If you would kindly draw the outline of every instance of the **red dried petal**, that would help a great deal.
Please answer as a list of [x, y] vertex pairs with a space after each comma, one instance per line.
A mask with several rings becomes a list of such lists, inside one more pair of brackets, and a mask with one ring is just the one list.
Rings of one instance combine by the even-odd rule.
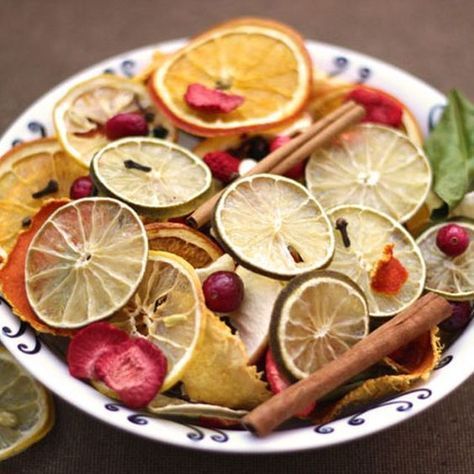
[[161, 388], [167, 372], [167, 360], [158, 347], [142, 338], [128, 340], [103, 353], [97, 361], [95, 367], [97, 376], [109, 387], [116, 392], [125, 405], [131, 408], [143, 408], [154, 398]]
[[394, 244], [387, 244], [384, 248], [382, 258], [377, 263], [371, 274], [371, 287], [374, 291], [388, 295], [397, 295], [407, 280], [409, 275], [407, 270], [397, 258], [393, 256], [393, 252]]
[[186, 104], [192, 108], [201, 112], [210, 113], [228, 113], [236, 109], [244, 103], [244, 97], [236, 94], [229, 94], [219, 90], [208, 88], [200, 84], [191, 84], [188, 87], [184, 97]]

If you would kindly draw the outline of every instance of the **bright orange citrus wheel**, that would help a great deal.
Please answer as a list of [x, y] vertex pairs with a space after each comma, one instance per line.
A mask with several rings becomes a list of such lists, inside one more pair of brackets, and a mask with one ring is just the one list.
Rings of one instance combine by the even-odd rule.
[[[218, 26], [195, 38], [183, 48], [168, 57], [155, 72], [150, 81], [150, 87], [160, 109], [177, 126], [190, 133], [201, 136], [212, 136], [267, 129], [290, 120], [302, 111], [310, 95], [312, 80], [311, 60], [301, 37], [289, 27], [276, 22], [254, 18], [242, 18]], [[229, 113], [205, 113], [197, 111], [187, 105], [184, 96], [190, 84], [200, 84], [212, 89], [216, 88], [228, 93], [243, 96], [245, 100], [241, 106]]]

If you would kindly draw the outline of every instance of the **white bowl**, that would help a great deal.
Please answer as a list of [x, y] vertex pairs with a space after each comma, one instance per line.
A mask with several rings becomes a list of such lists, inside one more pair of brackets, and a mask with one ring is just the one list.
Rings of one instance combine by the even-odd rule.
[[[0, 305], [0, 340], [21, 364], [54, 393], [85, 412], [105, 422], [135, 434], [159, 441], [189, 448], [225, 452], [263, 453], [293, 451], [325, 447], [356, 439], [389, 427], [414, 415], [434, 404], [457, 387], [474, 372], [473, 357], [474, 324], [471, 324], [443, 356], [442, 360], [428, 381], [412, 390], [378, 404], [363, 412], [322, 426], [293, 427], [278, 431], [261, 440], [244, 431], [204, 428], [193, 424], [160, 419], [130, 410], [110, 400], [85, 383], [70, 376], [66, 365], [29, 327], [14, 316], [4, 302]], [[425, 83], [401, 70], [373, 58], [336, 46], [308, 41], [307, 45], [317, 68], [349, 80], [362, 82], [381, 88], [394, 95], [410, 107], [426, 135], [440, 115], [446, 100], [442, 94]], [[74, 76], [48, 92], [25, 111], [4, 134], [0, 141], [0, 156], [14, 144], [54, 133], [51, 116], [54, 103], [75, 83], [107, 70], [114, 73], [128, 76], [141, 69], [149, 61], [154, 50], [172, 51], [184, 43], [182, 39], [131, 51], [104, 61]]]

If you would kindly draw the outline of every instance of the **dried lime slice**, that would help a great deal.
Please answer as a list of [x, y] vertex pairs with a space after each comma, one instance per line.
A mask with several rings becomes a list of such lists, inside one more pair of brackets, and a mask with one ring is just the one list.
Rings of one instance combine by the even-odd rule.
[[302, 379], [339, 356], [367, 335], [369, 318], [367, 301], [360, 288], [352, 281], [344, 275], [336, 272], [321, 270], [316, 270], [297, 276], [282, 290], [275, 303], [272, 315], [270, 331], [270, 343], [272, 352], [281, 367], [290, 379]]
[[181, 257], [167, 252], [157, 251], [150, 251], [146, 271], [137, 291], [127, 304], [111, 318], [110, 322], [134, 336], [144, 337], [161, 349], [167, 358], [168, 366], [168, 371], [161, 391], [165, 391], [179, 381], [194, 353], [203, 331], [205, 324], [205, 309], [204, 298], [199, 279], [193, 267]]
[[[350, 243], [349, 247], [345, 245], [341, 233], [337, 230], [336, 237], [336, 249], [332, 260], [328, 268], [343, 273], [357, 283], [363, 291], [368, 301], [370, 315], [378, 317], [391, 316], [401, 311], [407, 307], [421, 295], [424, 286], [426, 270], [420, 250], [411, 236], [402, 226], [389, 216], [373, 209], [362, 206], [340, 206], [329, 211], [328, 215], [335, 229], [337, 219], [344, 219], [347, 224], [347, 232]], [[371, 277], [378, 263], [384, 256], [384, 248], [393, 243], [393, 255], [401, 264], [408, 274], [407, 279], [397, 294], [386, 294], [373, 290], [371, 283]]]
[[450, 257], [441, 251], [436, 244], [436, 236], [439, 229], [447, 224], [445, 223], [435, 225], [426, 230], [417, 240], [426, 265], [426, 282], [425, 287], [427, 290], [435, 292], [449, 299], [456, 300], [469, 300], [474, 298], [474, 225], [472, 222], [460, 221], [451, 221], [449, 223], [456, 223], [466, 229], [469, 234], [470, 240], [469, 247], [460, 255], [456, 257]]
[[385, 213], [400, 222], [405, 222], [421, 207], [427, 196], [431, 186], [432, 175], [429, 163], [421, 148], [416, 145], [404, 134], [394, 129], [378, 125], [365, 124], [356, 126], [340, 135], [336, 142], [330, 146], [315, 151], [308, 162], [305, 172], [306, 182], [309, 189], [325, 209], [341, 205], [350, 205], [354, 204], [368, 206]]
[[312, 197], [306, 188], [293, 180], [279, 176], [267, 174], [258, 174], [241, 179], [230, 185], [225, 191], [216, 206], [213, 221], [213, 229], [218, 239], [239, 264], [255, 272], [279, 279], [287, 279], [306, 271], [322, 267], [328, 263], [334, 251], [334, 235], [327, 216], [317, 200]]
[[167, 218], [187, 214], [196, 208], [208, 195], [211, 190], [212, 175], [209, 169], [203, 161], [186, 149], [170, 142], [153, 138], [129, 137], [111, 143], [99, 151], [94, 157], [91, 163], [91, 175], [100, 191], [125, 202], [141, 213], [162, 218]]
[[54, 411], [52, 399], [49, 393], [22, 368], [5, 349], [0, 347], [0, 462], [21, 452], [42, 439], [50, 430], [54, 423]]
[[50, 326], [68, 328], [80, 327], [109, 316], [123, 306], [133, 294], [140, 283], [146, 267], [148, 243], [144, 227], [136, 213], [126, 205], [116, 200], [105, 198], [88, 198], [71, 202], [55, 211], [42, 226], [33, 239], [27, 252], [25, 273], [27, 296], [33, 309], [40, 319]]

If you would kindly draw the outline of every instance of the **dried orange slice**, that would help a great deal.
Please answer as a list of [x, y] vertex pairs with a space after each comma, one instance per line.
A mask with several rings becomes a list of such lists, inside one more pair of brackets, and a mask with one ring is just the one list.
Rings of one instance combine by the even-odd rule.
[[104, 132], [104, 126], [108, 119], [120, 113], [126, 113], [135, 112], [145, 114], [151, 118], [149, 125], [151, 130], [159, 129], [161, 133], [159, 137], [174, 140], [176, 136], [176, 130], [156, 109], [145, 86], [130, 79], [108, 74], [104, 74], [82, 82], [70, 89], [56, 104], [53, 113], [54, 126], [59, 139], [67, 152], [74, 158], [88, 167], [92, 157], [97, 151], [110, 142]]
[[219, 246], [204, 234], [183, 224], [168, 222], [162, 223], [152, 223], [145, 226], [149, 242], [149, 246], [150, 250], [159, 250], [169, 252], [177, 255], [183, 258], [195, 268], [202, 268], [209, 265], [220, 257], [223, 253]]
[[19, 233], [29, 226], [30, 219], [48, 199], [54, 198], [69, 197], [70, 186], [75, 179], [88, 174], [87, 168], [77, 163], [65, 153], [58, 142], [53, 137], [29, 142], [16, 146], [0, 158], [0, 252], [7, 253], [11, 250]]
[[[294, 117], [303, 109], [311, 91], [312, 72], [310, 57], [299, 34], [288, 27], [276, 22], [253, 18], [243, 18], [225, 23], [198, 36], [183, 48], [168, 57], [151, 78], [150, 85], [159, 107], [178, 127], [196, 135], [209, 136], [270, 128]], [[184, 98], [187, 88], [193, 84], [199, 84], [212, 89], [217, 88], [227, 93], [244, 97], [244, 103], [230, 113], [205, 113], [197, 111], [188, 106]]]
[[54, 328], [46, 324], [39, 319], [33, 310], [27, 298], [25, 283], [25, 265], [28, 248], [34, 236], [51, 214], [61, 207], [66, 204], [69, 200], [63, 199], [49, 201], [33, 216], [30, 227], [26, 230], [20, 233], [4, 267], [0, 271], [0, 290], [5, 298], [12, 308], [12, 312], [22, 320], [29, 323], [36, 331], [43, 333], [50, 333], [63, 336], [69, 336], [73, 333], [69, 330]]
[[70, 329], [79, 327], [106, 318], [126, 304], [137, 288], [144, 274], [147, 262], [148, 246], [145, 229], [138, 215], [130, 208], [119, 201], [105, 198], [88, 198], [74, 201], [56, 210], [36, 233], [28, 249], [25, 272], [26, 290], [30, 305], [41, 320], [50, 326]]
[[313, 85], [313, 96], [308, 108], [313, 116], [314, 120], [318, 120], [333, 111], [343, 103], [347, 95], [356, 87], [363, 87], [386, 97], [399, 104], [403, 111], [401, 129], [416, 145], [421, 146], [423, 143], [423, 135], [420, 126], [413, 114], [407, 106], [399, 100], [388, 93], [377, 88], [371, 87], [365, 85], [345, 83], [337, 78], [319, 76]]

